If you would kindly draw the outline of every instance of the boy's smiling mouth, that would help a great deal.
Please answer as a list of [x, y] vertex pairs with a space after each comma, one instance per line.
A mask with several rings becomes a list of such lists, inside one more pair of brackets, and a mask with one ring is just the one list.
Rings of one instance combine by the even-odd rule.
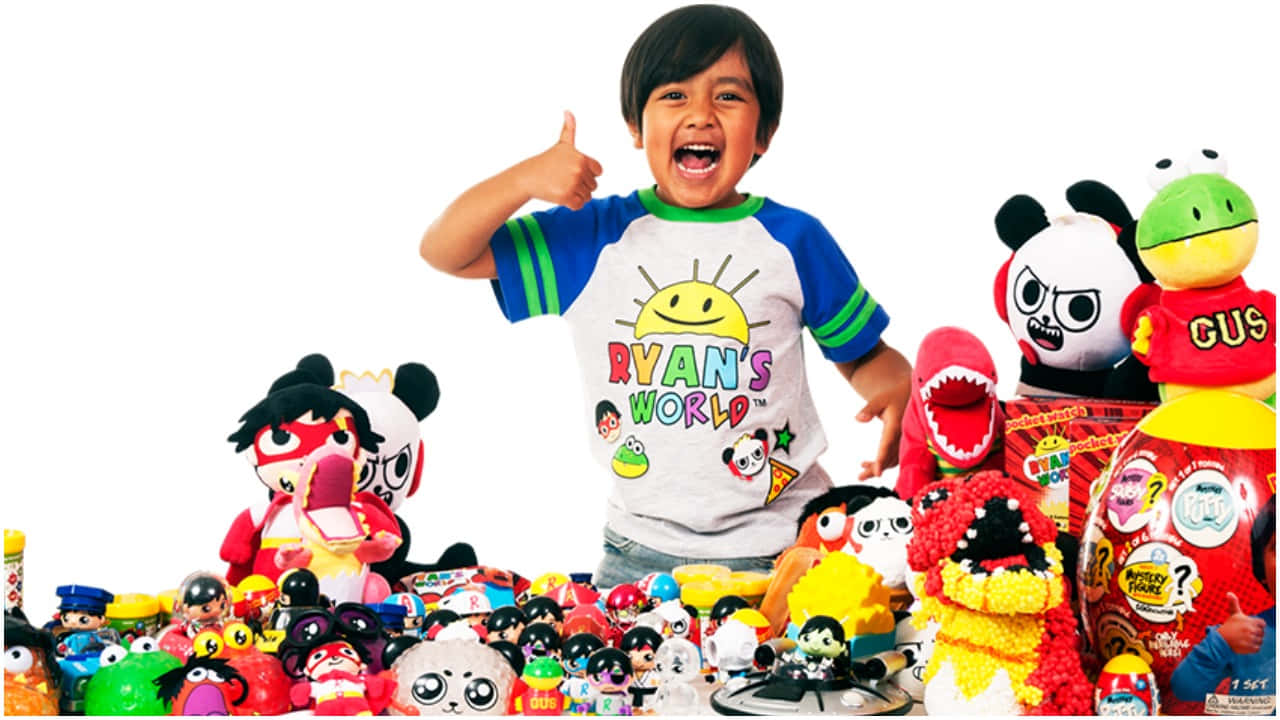
[[673, 156], [677, 166], [683, 175], [692, 178], [706, 177], [718, 167], [721, 151], [712, 145], [699, 143], [690, 143], [681, 146], [676, 149]]

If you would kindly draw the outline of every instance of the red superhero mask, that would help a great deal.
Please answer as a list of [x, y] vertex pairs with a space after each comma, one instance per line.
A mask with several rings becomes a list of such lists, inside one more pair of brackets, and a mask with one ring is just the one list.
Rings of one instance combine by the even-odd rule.
[[303, 458], [332, 439], [338, 446], [355, 448], [356, 441], [349, 419], [344, 416], [318, 423], [295, 421], [264, 427], [257, 434], [253, 447], [257, 466]]

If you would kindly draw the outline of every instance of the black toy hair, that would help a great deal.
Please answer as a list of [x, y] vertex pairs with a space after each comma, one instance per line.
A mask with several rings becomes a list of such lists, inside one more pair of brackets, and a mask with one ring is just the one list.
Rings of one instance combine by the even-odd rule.
[[602, 400], [596, 405], [595, 412], [595, 421], [597, 424], [608, 414], [612, 414], [616, 416], [621, 417], [617, 408], [610, 400]]
[[711, 619], [718, 622], [726, 619], [738, 610], [751, 607], [748, 601], [737, 595], [726, 595], [717, 600], [712, 608], [710, 616]]
[[740, 47], [751, 75], [751, 82], [761, 110], [756, 133], [757, 142], [767, 145], [780, 120], [783, 92], [783, 81], [781, 67], [772, 44], [762, 29], [742, 11], [724, 6], [703, 4], [683, 7], [663, 15], [642, 32], [632, 46], [624, 62], [621, 78], [621, 107], [624, 120], [641, 130], [643, 110], [653, 90], [662, 85], [687, 79], [707, 69], [731, 48]]
[[663, 642], [662, 635], [649, 626], [637, 625], [626, 631], [620, 644], [620, 649], [627, 652], [647, 648], [655, 651]]
[[309, 412], [318, 417], [332, 418], [343, 408], [352, 414], [355, 432], [360, 441], [360, 446], [370, 452], [376, 452], [384, 438], [372, 430], [367, 413], [354, 400], [330, 387], [333, 382], [332, 367], [322, 354], [313, 354], [302, 358], [295, 369], [278, 378], [271, 386], [266, 397], [248, 410], [240, 418], [241, 426], [226, 439], [235, 444], [235, 450], [239, 453], [252, 445], [259, 429], [269, 426], [274, 429]]
[[318, 581], [313, 572], [306, 568], [298, 568], [290, 570], [283, 574], [279, 582], [281, 594], [289, 598], [289, 603], [285, 606], [296, 607], [306, 607], [318, 605], [320, 595]]
[[608, 672], [621, 671], [630, 676], [633, 672], [630, 660], [626, 653], [616, 648], [606, 647], [593, 653], [589, 658], [586, 671], [588, 675], [595, 676]]
[[546, 650], [560, 650], [562, 646], [560, 635], [551, 624], [540, 622], [535, 622], [528, 625], [521, 633], [516, 644], [522, 647], [540, 642]]
[[441, 608], [428, 612], [424, 617], [422, 625], [422, 629], [424, 636], [434, 627], [439, 626], [443, 627], [456, 622], [461, 619], [457, 613], [448, 609]]
[[220, 598], [229, 600], [226, 587], [220, 579], [210, 575], [200, 575], [192, 579], [185, 589], [181, 602], [186, 606], [201, 605]]
[[18, 645], [42, 650], [45, 654], [45, 661], [55, 682], [61, 677], [61, 673], [54, 664], [55, 656], [54, 638], [51, 632], [34, 627], [30, 624], [22, 610], [18, 608], [5, 610], [4, 641], [5, 646], [9, 647]]
[[241, 685], [240, 696], [231, 702], [238, 707], [247, 697], [249, 691], [247, 681], [226, 659], [191, 655], [183, 666], [166, 672], [152, 681], [157, 687], [157, 698], [167, 703], [172, 703], [180, 694], [188, 673], [199, 668], [216, 672], [228, 682], [237, 682]]
[[402, 401], [414, 414], [418, 420], [424, 420], [437, 406], [440, 394], [438, 382], [433, 372], [421, 363], [407, 363], [398, 367], [395, 374], [392, 394]]
[[806, 519], [821, 512], [825, 509], [843, 504], [846, 506], [846, 515], [853, 515], [880, 498], [899, 498], [894, 491], [884, 487], [862, 484], [833, 487], [825, 493], [809, 501], [804, 507], [797, 525], [797, 535], [802, 528]]
[[808, 619], [797, 634], [802, 637], [814, 632], [829, 631], [837, 642], [841, 643], [845, 643], [845, 633], [841, 624], [833, 618], [823, 615], [818, 615]]
[[[1268, 580], [1265, 567], [1265, 554], [1267, 542], [1274, 539], [1276, 531], [1275, 515], [1276, 505], [1276, 498], [1273, 494], [1267, 503], [1259, 511], [1254, 520], [1250, 536], [1252, 560], [1252, 569], [1254, 576], [1262, 586], [1268, 587]], [[1275, 588], [1269, 588], [1270, 592], [1275, 593]]]
[[587, 657], [605, 646], [604, 641], [592, 633], [580, 632], [570, 636], [563, 642], [562, 649], [564, 660], [568, 661], [583, 657]]
[[485, 625], [487, 631], [494, 632], [504, 630], [526, 622], [527, 620], [524, 611], [512, 604], [495, 609], [486, 620]]
[[558, 621], [563, 621], [564, 615], [563, 610], [557, 602], [552, 598], [544, 596], [537, 596], [527, 601], [523, 607], [526, 616], [531, 619], [538, 616], [549, 613]]

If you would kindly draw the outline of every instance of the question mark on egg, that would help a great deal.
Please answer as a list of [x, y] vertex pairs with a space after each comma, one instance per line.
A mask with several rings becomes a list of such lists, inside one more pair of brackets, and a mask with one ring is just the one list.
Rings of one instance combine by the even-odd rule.
[[1145, 512], [1151, 508], [1167, 486], [1167, 478], [1163, 473], [1155, 472], [1148, 478], [1146, 499], [1143, 506], [1142, 511]]

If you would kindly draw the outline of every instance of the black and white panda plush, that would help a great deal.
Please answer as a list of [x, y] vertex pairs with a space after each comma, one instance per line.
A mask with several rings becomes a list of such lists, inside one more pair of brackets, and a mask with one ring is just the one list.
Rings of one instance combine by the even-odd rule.
[[[334, 388], [359, 404], [368, 415], [370, 424], [383, 438], [376, 453], [366, 453], [357, 489], [378, 495], [394, 512], [419, 489], [422, 474], [424, 446], [420, 423], [436, 409], [440, 393], [438, 382], [433, 372], [420, 362], [399, 365], [394, 374], [387, 368], [377, 374], [342, 371]], [[372, 567], [394, 586], [400, 579], [417, 572], [449, 569], [477, 565], [477, 560], [471, 545], [458, 543], [449, 547], [434, 564], [413, 563], [407, 559], [410, 548], [410, 530], [403, 518], [397, 515], [403, 541], [391, 558]]]
[[[1070, 186], [1065, 195], [1075, 212], [1050, 220], [1041, 204], [1027, 195], [1016, 195], [1005, 202], [994, 218], [998, 236], [1013, 253], [996, 274], [994, 293], [997, 311], [1013, 332], [1023, 356], [1018, 391], [1022, 395], [1103, 397], [1107, 395], [1154, 400], [1156, 391], [1142, 373], [1133, 374], [1128, 329], [1122, 316], [1126, 299], [1138, 286], [1153, 280], [1137, 256], [1134, 234], [1136, 223], [1120, 196], [1100, 182], [1085, 180]], [[1127, 377], [1119, 392], [1106, 390], [1116, 372]]]

